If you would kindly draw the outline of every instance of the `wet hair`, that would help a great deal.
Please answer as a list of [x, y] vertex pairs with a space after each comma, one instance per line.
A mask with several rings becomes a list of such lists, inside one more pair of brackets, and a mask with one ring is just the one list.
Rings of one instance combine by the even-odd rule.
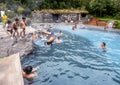
[[56, 37], [59, 39], [60, 39], [60, 37]]
[[22, 19], [26, 19], [26, 17], [22, 17]]
[[32, 66], [28, 66], [23, 69], [23, 70], [26, 74], [30, 74], [32, 72], [33, 68]]
[[10, 19], [9, 21], [8, 19], [7, 24], [11, 24], [12, 23]]
[[19, 21], [19, 19], [17, 18], [15, 18], [15, 21]]
[[106, 46], [106, 44], [107, 43], [103, 42], [103, 45]]

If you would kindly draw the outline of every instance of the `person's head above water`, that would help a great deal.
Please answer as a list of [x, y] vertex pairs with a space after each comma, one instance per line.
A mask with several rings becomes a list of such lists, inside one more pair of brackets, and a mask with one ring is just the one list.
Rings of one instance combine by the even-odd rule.
[[32, 66], [28, 66], [24, 68], [23, 71], [27, 74], [31, 74], [31, 73], [33, 69], [33, 67]]
[[102, 42], [103, 46], [106, 46], [106, 43], [104, 42]]
[[58, 40], [60, 40], [60, 37], [57, 37]]
[[103, 42], [102, 41], [101, 48], [105, 50], [106, 48], [106, 44], [107, 43]]

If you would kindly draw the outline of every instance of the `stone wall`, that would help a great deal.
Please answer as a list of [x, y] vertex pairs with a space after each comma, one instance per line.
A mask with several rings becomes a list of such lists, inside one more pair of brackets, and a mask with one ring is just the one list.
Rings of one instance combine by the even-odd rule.
[[41, 22], [45, 23], [49, 23], [58, 22], [56, 23], [60, 22], [58, 23], [63, 22], [67, 22], [65, 21], [70, 22], [76, 22], [81, 21], [80, 18], [81, 20], [81, 15], [79, 14], [57, 14], [43, 13], [33, 13], [32, 17], [33, 21], [34, 22], [38, 22], [43, 23]]

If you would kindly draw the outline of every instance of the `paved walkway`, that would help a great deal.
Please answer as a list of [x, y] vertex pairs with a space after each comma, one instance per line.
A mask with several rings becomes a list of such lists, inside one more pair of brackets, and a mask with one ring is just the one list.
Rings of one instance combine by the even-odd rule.
[[0, 59], [0, 85], [24, 85], [23, 80], [21, 68], [20, 59], [19, 54], [13, 54], [15, 55], [11, 55], [11, 56]]

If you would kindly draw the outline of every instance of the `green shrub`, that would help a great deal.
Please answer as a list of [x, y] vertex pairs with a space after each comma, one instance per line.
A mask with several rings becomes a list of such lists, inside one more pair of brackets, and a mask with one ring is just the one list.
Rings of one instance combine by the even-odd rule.
[[21, 13], [25, 16], [29, 16], [31, 14], [31, 10], [30, 9], [26, 9]]
[[10, 19], [15, 17], [16, 16], [18, 15], [13, 11], [8, 11], [7, 13], [6, 11], [6, 16], [7, 14], [8, 18], [10, 18]]
[[114, 18], [119, 19], [120, 19], [120, 12], [117, 13], [117, 15], [116, 13]]
[[8, 10], [6, 6], [6, 4], [2, 3], [0, 3], [0, 11], [3, 10], [3, 11], [7, 11]]
[[24, 8], [20, 6], [19, 6], [17, 10], [18, 13], [21, 14], [22, 14], [22, 13], [24, 10]]

